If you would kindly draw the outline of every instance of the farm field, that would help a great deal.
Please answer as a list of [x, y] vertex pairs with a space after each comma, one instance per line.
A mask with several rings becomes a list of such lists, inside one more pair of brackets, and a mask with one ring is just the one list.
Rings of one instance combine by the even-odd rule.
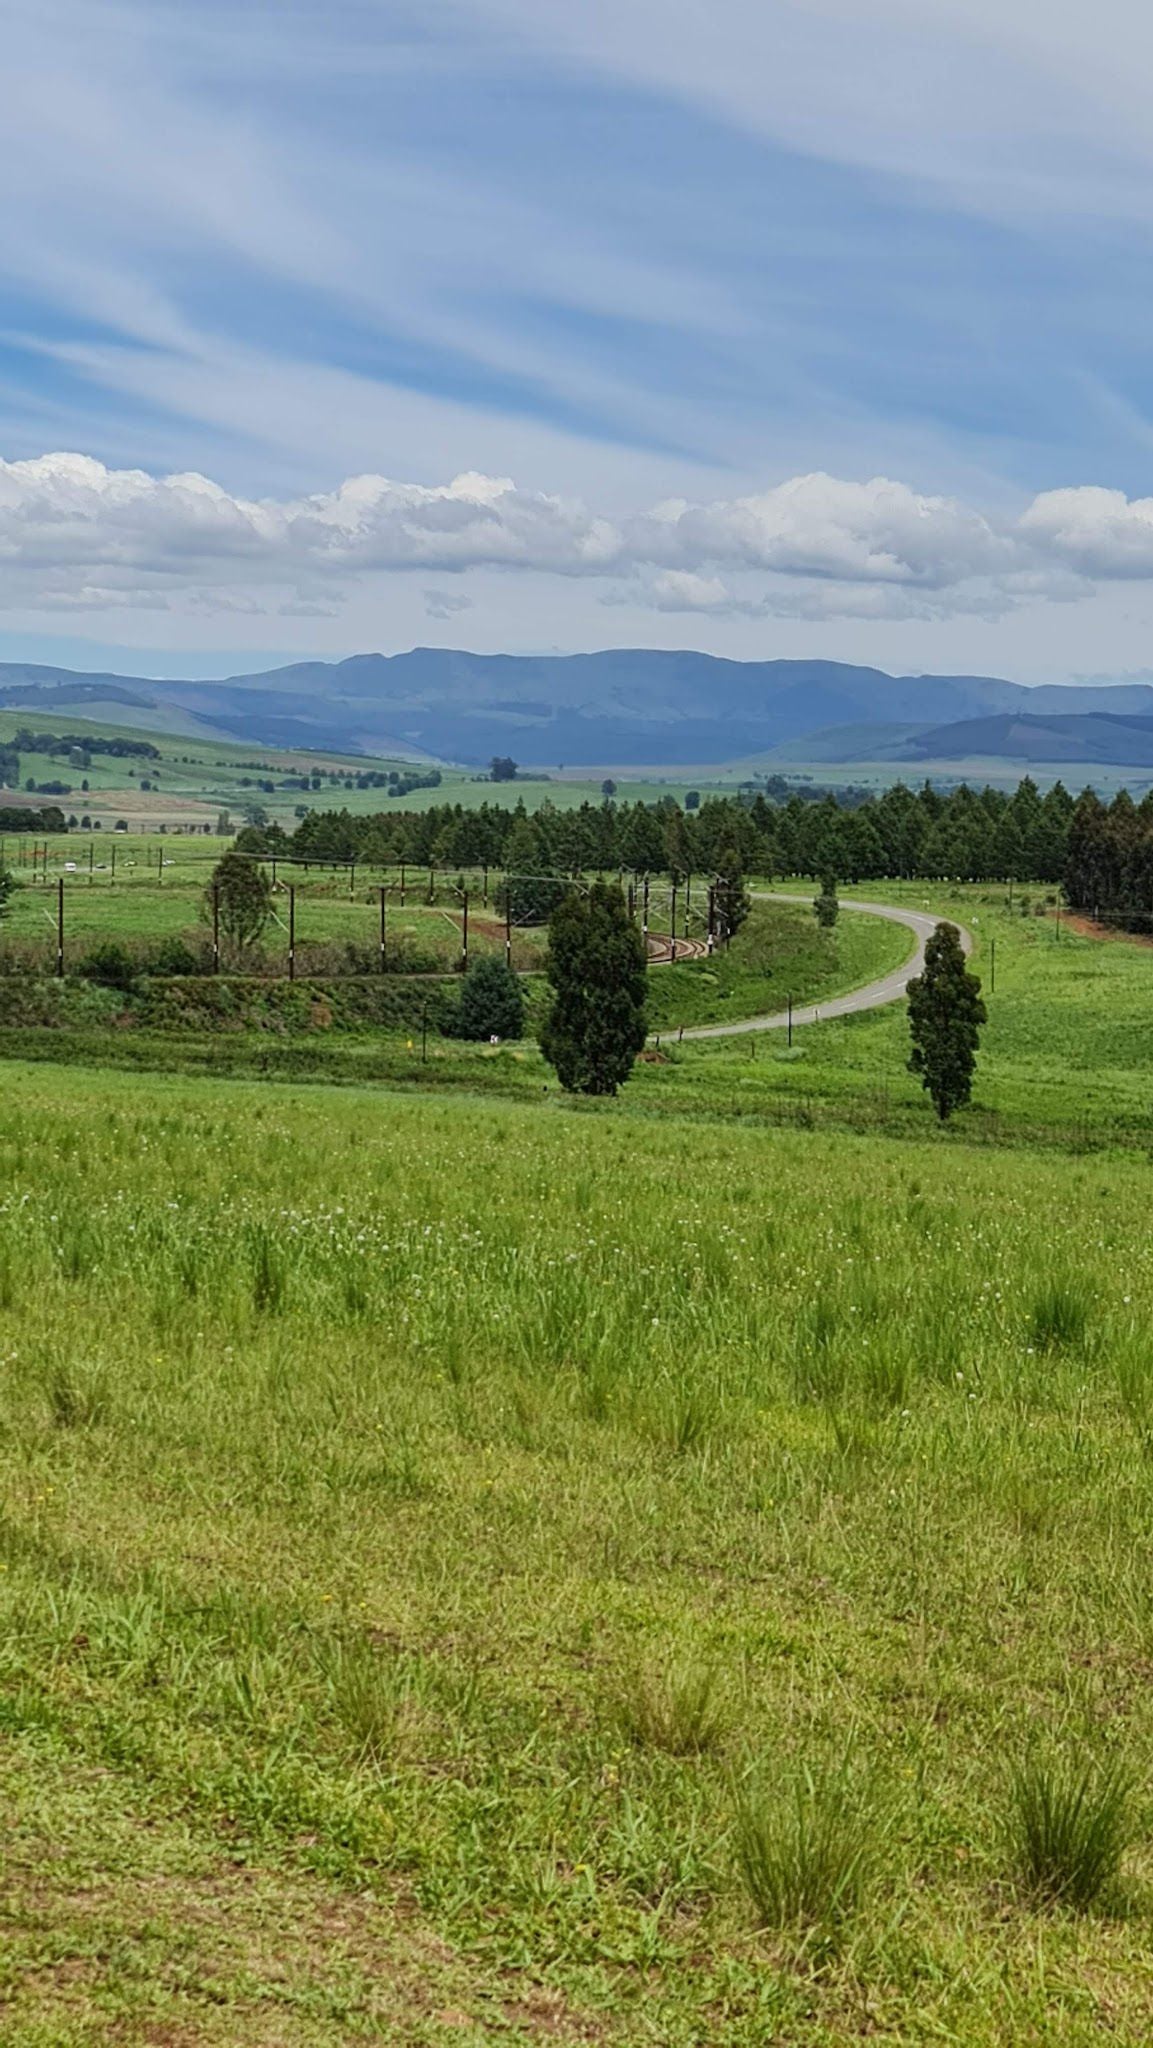
[[[861, 1137], [649, 1119], [631, 1100], [606, 1109], [9, 1066], [1, 1112], [0, 1329], [6, 1372], [0, 1572], [0, 1764], [6, 1795], [4, 2038], [7, 2042], [569, 2039], [680, 2044], [950, 2039], [981, 2043], [1147, 2039], [1153, 2017], [1148, 1544], [1150, 1262], [1146, 1162]], [[1136, 1834], [1117, 1895], [1086, 1916], [1021, 1895], [1012, 1845], [1011, 1767], [1050, 1752], [1134, 1768]], [[835, 1929], [759, 1928], [739, 1858], [742, 1818], [774, 1815], [808, 1784], [835, 1800], [861, 1873]]]
[[[432, 764], [402, 758], [275, 748], [248, 741], [233, 743], [73, 717], [66, 706], [49, 712], [0, 709], [0, 747], [10, 743], [22, 729], [98, 739], [142, 739], [158, 750], [159, 758], [133, 760], [96, 753], [85, 767], [70, 766], [66, 753], [26, 750], [21, 752], [19, 803], [56, 802], [68, 813], [91, 816], [101, 833], [112, 830], [120, 818], [138, 833], [205, 831], [226, 808], [242, 823], [246, 806], [256, 804], [291, 832], [302, 803], [314, 809], [343, 808], [358, 816], [387, 810], [388, 792], [380, 787], [357, 788], [357, 776], [394, 770], [400, 775], [427, 773]], [[397, 806], [413, 812], [448, 801], [472, 810], [488, 802], [522, 803], [532, 812], [546, 801], [563, 810], [601, 801], [606, 769], [573, 776], [526, 770], [513, 783], [493, 784], [483, 769], [443, 766], [436, 787], [411, 789]], [[667, 796], [681, 803], [690, 787], [704, 793], [734, 787], [734, 775], [705, 768], [699, 773], [673, 768], [613, 773], [623, 800], [653, 802]], [[38, 798], [23, 788], [28, 779], [39, 785], [63, 783], [70, 793]], [[300, 788], [300, 777], [320, 778], [316, 787]], [[12, 793], [0, 790], [0, 801], [12, 801]]]

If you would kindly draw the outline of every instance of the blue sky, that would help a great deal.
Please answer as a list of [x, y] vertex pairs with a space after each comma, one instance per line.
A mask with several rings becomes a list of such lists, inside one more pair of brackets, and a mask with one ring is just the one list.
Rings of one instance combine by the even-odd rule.
[[0, 145], [7, 201], [0, 227], [0, 657], [198, 674], [424, 642], [516, 649], [695, 644], [733, 655], [824, 654], [902, 669], [977, 669], [1035, 679], [1144, 673], [1153, 663], [1153, 365], [1146, 339], [1153, 275], [1148, 118], [1153, 25], [1130, 0], [1015, 2], [856, 0], [451, 0], [434, 8], [373, 0], [5, 0], [8, 110]]

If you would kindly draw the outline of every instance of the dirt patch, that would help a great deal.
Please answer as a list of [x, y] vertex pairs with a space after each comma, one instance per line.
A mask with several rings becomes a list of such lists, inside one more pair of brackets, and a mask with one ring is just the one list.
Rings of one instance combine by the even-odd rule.
[[1153, 936], [1126, 932], [1076, 913], [1066, 912], [1062, 914], [1062, 922], [1068, 930], [1080, 936], [1100, 940], [1120, 940], [1145, 949], [1153, 945]]

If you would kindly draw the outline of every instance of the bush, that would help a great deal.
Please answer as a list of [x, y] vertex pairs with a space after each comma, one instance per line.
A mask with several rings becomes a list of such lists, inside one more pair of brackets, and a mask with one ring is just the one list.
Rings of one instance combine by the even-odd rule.
[[156, 975], [181, 977], [198, 975], [202, 970], [202, 962], [185, 942], [174, 936], [160, 941], [148, 964], [148, 971]]
[[128, 992], [132, 988], [136, 973], [136, 964], [126, 947], [112, 939], [99, 943], [79, 964], [78, 972], [82, 978], [99, 983], [103, 986]]
[[525, 1020], [524, 998], [518, 978], [501, 958], [493, 956], [478, 960], [469, 970], [461, 987], [454, 1034], [465, 1040], [479, 1042], [494, 1038], [519, 1040], [524, 1034]]

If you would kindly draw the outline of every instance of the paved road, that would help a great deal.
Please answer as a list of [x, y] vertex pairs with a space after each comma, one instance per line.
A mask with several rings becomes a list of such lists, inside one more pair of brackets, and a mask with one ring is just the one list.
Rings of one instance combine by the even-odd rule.
[[[909, 981], [922, 971], [925, 946], [940, 919], [931, 915], [894, 906], [841, 898], [842, 908], [875, 915], [906, 927], [916, 936], [916, 946], [905, 963], [885, 976], [858, 989], [816, 1005], [796, 1007], [791, 1015], [795, 1027], [882, 1007], [903, 997]], [[684, 1040], [712, 1039], [785, 1028], [789, 1022], [787, 1011], [721, 1024], [684, 1029]], [[759, 900], [811, 905], [811, 897], [787, 894], [756, 892]], [[958, 925], [965, 954], [972, 952], [973, 939], [965, 928]], [[675, 1035], [668, 1030], [660, 1035], [669, 1039]]]

